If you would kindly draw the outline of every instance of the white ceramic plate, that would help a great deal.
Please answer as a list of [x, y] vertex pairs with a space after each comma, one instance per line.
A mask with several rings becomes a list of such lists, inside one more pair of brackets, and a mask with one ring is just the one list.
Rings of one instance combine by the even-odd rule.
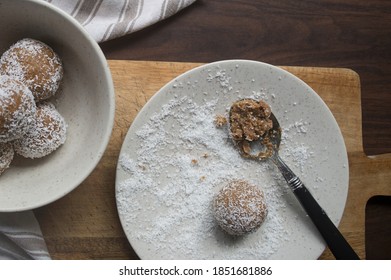
[[[258, 162], [241, 158], [229, 138], [227, 127], [217, 128], [214, 124], [215, 115], [226, 115], [231, 104], [240, 98], [249, 97], [265, 100], [271, 106], [283, 129], [283, 137], [279, 154], [304, 182], [335, 224], [339, 223], [346, 202], [348, 187], [348, 160], [343, 138], [336, 122], [326, 105], [310, 87], [293, 75], [277, 67], [255, 61], [229, 60], [205, 65], [186, 72], [163, 87], [143, 108], [129, 129], [122, 148], [117, 169], [116, 194], [118, 210], [123, 228], [133, 248], [141, 259], [317, 259], [326, 247], [324, 242], [274, 166], [267, 162]], [[269, 211], [267, 218], [258, 231], [243, 237], [234, 238], [222, 232], [213, 219], [212, 204], [213, 197], [220, 187], [229, 180], [244, 178], [262, 188], [266, 195]]]

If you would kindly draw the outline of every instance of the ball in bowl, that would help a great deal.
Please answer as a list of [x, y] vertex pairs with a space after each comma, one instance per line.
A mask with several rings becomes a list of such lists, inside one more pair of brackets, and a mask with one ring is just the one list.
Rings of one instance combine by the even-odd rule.
[[8, 27], [0, 29], [0, 52], [4, 53], [12, 44], [24, 38], [30, 38], [41, 41], [51, 47], [58, 54], [62, 61], [64, 73], [60, 87], [55, 96], [50, 99], [67, 123], [67, 141], [57, 150], [48, 156], [38, 159], [26, 159], [16, 155], [10, 167], [0, 176], [0, 212], [22, 211], [39, 207], [59, 199], [77, 187], [94, 169], [103, 155], [109, 140], [113, 126], [115, 109], [114, 90], [110, 72], [105, 58], [98, 45], [72, 17], [44, 1], [19, 0], [0, 0], [0, 25]]

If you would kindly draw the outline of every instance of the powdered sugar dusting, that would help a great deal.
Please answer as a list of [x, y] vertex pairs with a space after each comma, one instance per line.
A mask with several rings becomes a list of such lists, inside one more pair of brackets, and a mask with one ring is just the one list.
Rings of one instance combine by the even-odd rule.
[[[258, 92], [243, 93], [235, 91], [235, 84], [225, 70], [220, 68], [207, 70], [204, 77], [208, 83], [218, 82], [212, 91], [207, 91], [191, 81], [179, 80], [174, 81], [171, 95], [161, 106], [160, 110], [149, 117], [144, 124], [137, 128], [127, 141], [136, 145], [121, 154], [118, 167], [126, 174], [125, 178], [117, 183], [117, 203], [122, 222], [129, 238], [151, 258], [175, 259], [266, 259], [271, 257], [292, 237], [284, 214], [287, 210], [286, 195], [291, 192], [276, 168], [267, 162], [259, 162], [242, 158], [229, 137], [228, 127], [216, 127], [215, 120], [216, 115], [224, 115], [231, 104], [227, 95], [232, 94], [239, 98], [243, 97], [256, 98], [263, 96], [265, 101], [270, 100], [278, 101], [275, 94], [262, 89]], [[219, 189], [229, 181], [243, 179], [263, 189], [268, 209], [268, 215], [260, 228], [254, 233], [235, 238], [223, 232], [217, 224], [213, 214], [213, 199]], [[310, 125], [304, 122], [300, 125], [292, 121], [290, 130], [285, 131], [281, 145], [285, 148], [280, 153], [282, 157], [290, 155], [289, 161], [295, 162], [301, 166], [312, 162], [312, 148], [295, 141], [295, 135], [307, 133]], [[180, 95], [181, 91], [187, 85], [195, 95]], [[297, 175], [303, 176], [301, 169]]]

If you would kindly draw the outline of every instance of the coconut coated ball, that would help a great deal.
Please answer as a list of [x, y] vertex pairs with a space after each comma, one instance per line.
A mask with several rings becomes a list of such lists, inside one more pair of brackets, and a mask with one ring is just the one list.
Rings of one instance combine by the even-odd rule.
[[31, 91], [37, 103], [38, 102], [50, 98], [56, 93], [58, 89], [63, 76], [63, 67], [59, 56], [46, 44], [37, 40], [27, 38], [20, 40], [13, 45], [1, 56], [0, 63], [0, 74], [11, 76], [25, 84]]
[[36, 121], [36, 125], [29, 130], [27, 132], [23, 137], [14, 141], [14, 148], [16, 153], [27, 158], [40, 158], [50, 154], [63, 144], [66, 139], [66, 123], [63, 117], [58, 112], [53, 104], [45, 101], [37, 106]]
[[264, 195], [261, 189], [243, 180], [232, 180], [218, 192], [214, 199], [213, 207], [215, 219], [221, 228], [230, 235], [244, 235], [256, 231], [261, 226], [267, 215], [268, 211]]

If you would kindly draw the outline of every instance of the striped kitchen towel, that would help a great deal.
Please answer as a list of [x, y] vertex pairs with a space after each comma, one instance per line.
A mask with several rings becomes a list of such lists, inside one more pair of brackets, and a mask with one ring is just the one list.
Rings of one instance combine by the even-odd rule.
[[101, 42], [116, 38], [137, 31], [169, 17], [196, 1], [197, 0], [105, 0], [44, 0], [56, 6], [72, 16], [78, 21], [97, 42]]
[[0, 260], [9, 259], [7, 260], [18, 259], [39, 259], [41, 260], [50, 259], [50, 257], [38, 223], [32, 211], [23, 211], [25, 212], [9, 213], [0, 213]]

